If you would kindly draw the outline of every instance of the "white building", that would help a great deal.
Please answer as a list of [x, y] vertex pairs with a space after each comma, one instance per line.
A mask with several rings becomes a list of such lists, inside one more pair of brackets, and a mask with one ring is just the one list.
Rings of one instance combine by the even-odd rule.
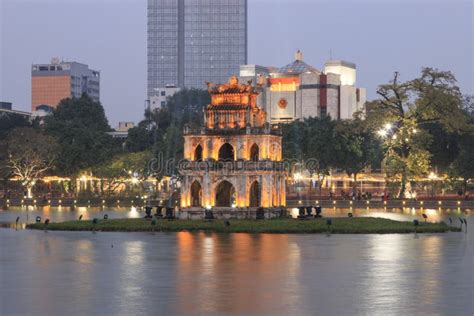
[[174, 93], [178, 92], [180, 89], [173, 85], [167, 85], [166, 87], [162, 88], [156, 88], [155, 91], [156, 94], [151, 96], [150, 97], [149, 101], [150, 109], [153, 110], [161, 108], [165, 106], [167, 102], [167, 97], [174, 95]]
[[298, 51], [293, 62], [280, 68], [259, 66], [260, 65], [241, 65], [240, 70], [240, 77], [244, 80], [251, 80], [258, 85], [261, 90], [258, 101], [264, 108], [267, 113], [267, 120], [273, 124], [302, 119], [309, 117], [318, 117], [328, 115], [335, 119], [351, 119], [354, 113], [362, 109], [366, 99], [366, 89], [356, 87], [356, 65], [347, 61], [333, 60], [326, 62], [323, 72], [303, 62], [303, 54]]
[[108, 132], [106, 133], [109, 135], [113, 137], [114, 138], [119, 138], [124, 140], [128, 137], [128, 133], [130, 129], [135, 127], [135, 123], [133, 122], [119, 122], [118, 126], [116, 127], [114, 131]]

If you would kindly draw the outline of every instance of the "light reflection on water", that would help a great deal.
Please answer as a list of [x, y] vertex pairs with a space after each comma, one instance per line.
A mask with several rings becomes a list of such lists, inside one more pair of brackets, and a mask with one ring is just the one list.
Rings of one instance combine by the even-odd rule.
[[[473, 315], [473, 233], [420, 234], [416, 239], [413, 235], [316, 235], [188, 233], [131, 233], [49, 232], [7, 229], [0, 229], [0, 315], [23, 314], [45, 314], [54, 315], [99, 314], [103, 315], [130, 314], [199, 315], [207, 314], [260, 315], [361, 315], [386, 314], [390, 315], [437, 314]], [[408, 220], [415, 216], [420, 217], [421, 211], [408, 209], [389, 212], [368, 212], [364, 209], [355, 211], [356, 216], [376, 215]], [[424, 210], [432, 220], [458, 216], [457, 211]], [[346, 216], [347, 210], [335, 210], [332, 214], [330, 209], [324, 211], [324, 216]], [[72, 211], [48, 209], [48, 216], [53, 217], [57, 213], [68, 214]], [[108, 210], [109, 216], [127, 216], [131, 210], [123, 210], [115, 214]], [[464, 213], [472, 227], [474, 217]], [[74, 216], [88, 211], [78, 208]], [[9, 215], [3, 218], [16, 218], [18, 212]], [[93, 217], [103, 213], [99, 209]]]

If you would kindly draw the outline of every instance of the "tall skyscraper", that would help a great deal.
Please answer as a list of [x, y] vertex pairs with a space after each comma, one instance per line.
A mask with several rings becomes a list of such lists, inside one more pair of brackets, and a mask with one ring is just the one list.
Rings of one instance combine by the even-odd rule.
[[148, 0], [148, 97], [157, 96], [164, 87], [187, 87], [204, 88], [207, 81], [218, 82], [225, 82], [229, 76], [239, 74], [239, 65], [247, 63], [247, 0]]
[[100, 72], [95, 70], [89, 69], [87, 65], [75, 62], [67, 62], [61, 61], [57, 58], [53, 58], [50, 64], [34, 64], [31, 71], [32, 79], [31, 85], [32, 87], [32, 111], [36, 111], [36, 108], [41, 105], [45, 105], [55, 108], [62, 99], [70, 97], [79, 97], [84, 93], [88, 94], [94, 101], [99, 101], [100, 97]]

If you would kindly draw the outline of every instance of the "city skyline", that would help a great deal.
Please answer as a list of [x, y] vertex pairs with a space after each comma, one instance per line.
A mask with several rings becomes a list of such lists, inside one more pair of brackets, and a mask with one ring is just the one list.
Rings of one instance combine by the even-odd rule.
[[[378, 84], [387, 82], [395, 71], [399, 71], [404, 80], [417, 76], [423, 66], [427, 66], [453, 71], [464, 94], [473, 94], [473, 79], [472, 12], [473, 6], [471, 1], [437, 2], [428, 6], [426, 1], [396, 3], [391, 1], [380, 4], [364, 1], [308, 2], [270, 1], [249, 1], [248, 44], [248, 63], [282, 67], [291, 58], [296, 49], [302, 50], [308, 63], [322, 69], [325, 61], [331, 57], [356, 62], [358, 70], [358, 83], [367, 88], [368, 100], [376, 97], [375, 90]], [[42, 1], [38, 3], [29, 1], [14, 2], [6, 0], [2, 2], [0, 9], [2, 19], [0, 100], [12, 102], [16, 110], [28, 110], [31, 103], [31, 63], [48, 63], [52, 56], [84, 63], [101, 72], [101, 101], [105, 108], [109, 123], [114, 127], [118, 121], [138, 121], [142, 118], [146, 93], [146, 2], [114, 1]], [[87, 14], [88, 24], [69, 23], [76, 17]], [[53, 14], [56, 19], [42, 19], [46, 15]], [[384, 27], [373, 27], [383, 23]], [[110, 22], [103, 24], [103, 18]]]

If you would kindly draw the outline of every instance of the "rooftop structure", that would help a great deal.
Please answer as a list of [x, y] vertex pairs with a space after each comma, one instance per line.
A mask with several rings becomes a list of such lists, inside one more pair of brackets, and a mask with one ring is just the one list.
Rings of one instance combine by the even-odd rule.
[[294, 61], [280, 68], [255, 65], [241, 65], [240, 70], [240, 77], [244, 80], [252, 80], [259, 91], [258, 103], [262, 105], [267, 115], [267, 121], [273, 124], [284, 123], [311, 117], [317, 117], [329, 115], [334, 119], [351, 119], [356, 112], [362, 109], [366, 99], [366, 89], [356, 87], [356, 65], [345, 61], [335, 60], [327, 61], [323, 72], [303, 61], [303, 53], [297, 50]]

